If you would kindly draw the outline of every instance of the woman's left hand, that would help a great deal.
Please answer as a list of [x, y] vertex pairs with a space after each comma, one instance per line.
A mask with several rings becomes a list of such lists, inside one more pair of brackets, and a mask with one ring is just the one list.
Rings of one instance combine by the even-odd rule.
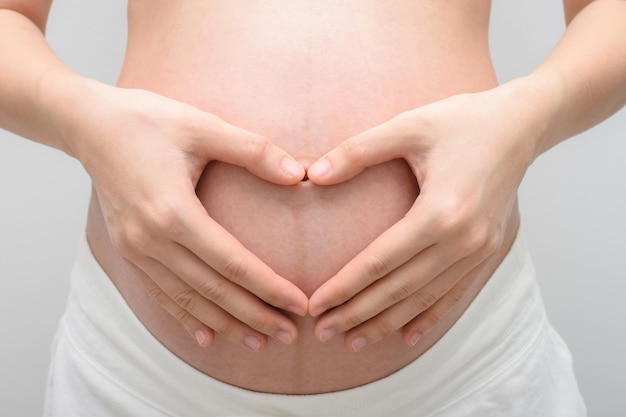
[[457, 95], [401, 114], [382, 124], [346, 140], [315, 163], [308, 172], [309, 180], [320, 185], [329, 185], [347, 181], [368, 167], [394, 159], [404, 159], [414, 172], [420, 187], [420, 194], [406, 216], [381, 235], [317, 290], [309, 300], [309, 313], [320, 317], [315, 328], [316, 337], [323, 342], [344, 331], [346, 348], [357, 351], [402, 328], [404, 341], [411, 346], [455, 305], [469, 283], [461, 279], [486, 264], [503, 245], [505, 226], [515, 211], [518, 187], [528, 167], [535, 157], [535, 146], [543, 131], [539, 110], [520, 95], [522, 81], [506, 84], [481, 93]]

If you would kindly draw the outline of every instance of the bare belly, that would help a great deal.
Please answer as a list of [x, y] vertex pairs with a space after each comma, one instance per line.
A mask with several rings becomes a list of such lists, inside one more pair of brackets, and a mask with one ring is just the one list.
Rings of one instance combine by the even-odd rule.
[[[487, 47], [488, 2], [454, 1], [447, 2], [325, 1], [226, 1], [182, 2], [133, 0], [130, 5], [129, 49], [119, 84], [123, 87], [144, 88], [197, 106], [243, 128], [265, 135], [302, 162], [313, 161], [351, 135], [377, 125], [399, 113], [453, 94], [491, 88], [496, 82]], [[403, 216], [418, 196], [418, 185], [405, 163], [397, 160], [371, 168], [349, 182], [325, 188], [306, 182], [293, 186], [277, 186], [259, 179], [240, 168], [221, 163], [209, 164], [196, 190], [208, 213], [279, 274], [291, 280], [309, 295], [384, 230]], [[442, 336], [464, 310], [496, 266], [492, 264], [475, 278], [477, 283], [446, 322], [440, 324], [415, 347], [407, 348], [398, 333], [356, 355], [346, 350], [340, 337], [323, 344], [313, 337], [313, 318], [295, 318], [299, 328], [299, 341], [289, 346], [271, 341], [262, 353], [251, 353], [219, 337], [209, 348], [201, 349], [176, 322], [157, 306], [132, 279], [132, 274], [110, 244], [95, 196], [89, 213], [88, 234], [95, 255], [142, 322], [170, 350], [192, 366], [213, 377], [238, 386], [259, 391], [287, 393], [317, 393], [357, 386], [386, 376], [417, 358]]]

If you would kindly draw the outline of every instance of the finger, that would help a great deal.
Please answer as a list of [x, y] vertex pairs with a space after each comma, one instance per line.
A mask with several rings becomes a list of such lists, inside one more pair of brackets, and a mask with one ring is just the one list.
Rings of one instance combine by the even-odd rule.
[[198, 129], [199, 146], [203, 147], [204, 151], [199, 153], [209, 160], [217, 160], [246, 168], [258, 177], [277, 184], [286, 185], [298, 183], [304, 178], [305, 172], [304, 168], [287, 153], [265, 137], [227, 123], [215, 116], [204, 113], [198, 122], [202, 128]]
[[144, 258], [137, 266], [149, 276], [143, 279], [152, 280], [158, 289], [152, 288], [151, 295], [154, 299], [177, 319], [183, 323], [197, 320], [205, 324], [215, 332], [230, 340], [236, 344], [252, 351], [260, 351], [267, 345], [267, 336], [253, 330], [243, 323], [237, 320], [222, 309], [197, 294], [169, 271], [165, 266], [150, 258]]
[[446, 294], [442, 297], [431, 307], [422, 313], [411, 319], [402, 329], [402, 335], [405, 342], [408, 346], [414, 346], [422, 337], [430, 332], [437, 326], [445, 328], [451, 327], [460, 314], [459, 307], [466, 305], [461, 300], [475, 297], [483, 286], [485, 280], [478, 280], [473, 273], [482, 268], [483, 264], [481, 265], [464, 277]]
[[190, 335], [200, 346], [205, 347], [209, 346], [214, 339], [214, 331], [183, 309], [164, 293], [159, 286], [154, 283], [139, 267], [129, 263], [135, 272], [136, 277], [141, 283], [153, 300], [163, 308], [172, 316], [180, 322]]
[[[393, 305], [401, 302], [421, 290], [434, 279], [439, 279], [439, 275], [450, 266], [451, 260], [455, 259], [454, 254], [457, 249], [453, 246], [446, 248], [441, 243], [428, 248], [412, 259], [384, 277], [357, 294], [351, 299], [323, 315], [316, 324], [316, 334], [321, 341], [328, 340], [329, 336], [347, 331], [376, 316]], [[423, 296], [431, 294], [424, 291]], [[429, 301], [425, 299], [423, 304]]]
[[401, 114], [382, 124], [349, 138], [314, 163], [307, 172], [308, 179], [319, 185], [331, 185], [349, 180], [367, 168], [391, 160], [401, 158], [407, 158], [410, 149], [416, 144], [416, 130], [407, 117]]
[[[374, 282], [390, 273], [418, 254], [435, 244], [442, 237], [436, 235], [427, 217], [420, 214], [420, 196], [405, 217], [384, 232], [351, 260], [334, 276], [317, 289], [310, 299], [309, 304], [309, 313], [313, 316], [318, 316], [329, 309], [344, 303], [358, 293], [369, 286]], [[452, 259], [450, 263], [457, 261], [460, 255], [456, 259]]]
[[286, 279], [276, 274], [273, 270], [247, 249], [227, 231], [207, 215], [207, 213], [198, 201], [196, 206], [185, 211], [186, 215], [182, 220], [183, 224], [182, 231], [178, 231], [174, 240], [189, 250], [219, 274], [258, 297], [269, 305], [303, 316], [307, 313], [308, 298], [298, 287]]
[[[297, 328], [293, 321], [273, 307], [269, 306], [254, 295], [220, 275], [185, 248], [177, 244], [172, 244], [167, 247], [161, 245], [162, 251], [158, 254], [160, 262], [168, 266], [174, 276], [162, 282], [157, 281], [158, 285], [182, 307], [199, 318], [204, 317], [204, 312], [197, 309], [198, 297], [209, 300], [249, 327], [264, 334], [274, 337], [283, 342], [289, 344], [297, 338]], [[185, 282], [185, 286], [180, 286], [180, 278]]]
[[407, 323], [423, 314], [431, 317], [430, 328], [412, 328], [406, 331], [408, 335], [404, 341], [414, 346], [424, 333], [419, 330], [429, 330], [441, 322], [441, 318], [448, 314], [451, 308], [457, 305], [459, 301], [465, 294], [474, 281], [473, 276], [468, 276], [466, 266], [461, 262], [431, 282], [425, 287], [399, 303], [389, 308], [379, 315], [347, 333], [344, 339], [344, 343], [348, 349], [356, 352], [374, 344], [393, 333], [403, 328]]

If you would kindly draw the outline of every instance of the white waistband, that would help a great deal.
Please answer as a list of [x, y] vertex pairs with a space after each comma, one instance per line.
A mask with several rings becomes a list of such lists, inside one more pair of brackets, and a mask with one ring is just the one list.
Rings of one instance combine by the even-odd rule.
[[459, 400], [517, 361], [533, 343], [545, 318], [524, 236], [521, 229], [510, 252], [466, 312], [435, 346], [411, 364], [385, 378], [360, 387], [332, 393], [312, 395], [283, 395], [252, 392], [223, 383], [199, 372], [179, 359], [158, 342], [137, 319], [93, 256], [85, 240], [82, 244], [72, 274], [72, 289], [64, 322], [72, 344], [92, 366], [142, 401], [164, 411], [165, 415], [203, 416], [207, 402], [223, 405], [230, 415], [259, 416], [263, 415], [334, 416], [345, 415], [346, 410], [361, 416], [405, 415], [401, 412], [417, 403], [424, 416]]

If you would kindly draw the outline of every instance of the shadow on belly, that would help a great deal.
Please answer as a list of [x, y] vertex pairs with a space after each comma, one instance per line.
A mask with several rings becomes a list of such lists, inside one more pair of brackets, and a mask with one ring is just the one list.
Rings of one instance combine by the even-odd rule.
[[311, 294], [368, 244], [406, 214], [420, 192], [416, 180], [404, 161], [396, 160], [368, 169], [350, 181], [332, 186], [319, 186], [308, 181], [289, 186], [276, 185], [260, 179], [242, 168], [214, 161], [207, 167], [197, 187], [198, 196], [212, 218], [220, 224], [277, 273], [298, 285], [307, 295]]

